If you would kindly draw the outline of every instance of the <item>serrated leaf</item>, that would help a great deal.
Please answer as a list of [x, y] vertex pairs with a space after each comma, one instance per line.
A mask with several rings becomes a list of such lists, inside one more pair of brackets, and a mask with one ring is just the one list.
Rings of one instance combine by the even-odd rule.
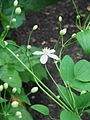
[[32, 105], [31, 108], [36, 111], [46, 116], [49, 115], [49, 111], [48, 107], [47, 107], [44, 105], [38, 104], [34, 104], [36, 105]]

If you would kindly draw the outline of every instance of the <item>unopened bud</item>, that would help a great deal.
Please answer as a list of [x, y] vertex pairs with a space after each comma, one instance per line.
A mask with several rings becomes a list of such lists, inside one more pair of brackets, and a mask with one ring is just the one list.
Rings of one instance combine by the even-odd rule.
[[38, 29], [38, 25], [34, 25], [33, 27], [33, 31], [34, 30]]
[[63, 21], [62, 20], [62, 16], [59, 16], [59, 22]]
[[8, 83], [4, 83], [3, 87], [4, 85], [4, 89], [7, 89], [8, 87]]
[[13, 4], [15, 7], [18, 5], [18, 0], [15, 0]]
[[0, 85], [0, 92], [3, 91], [3, 85]]
[[16, 18], [14, 18], [10, 21], [13, 23], [17, 22], [16, 21]]
[[14, 108], [18, 107], [19, 103], [17, 101], [13, 101], [11, 104], [13, 108]]
[[67, 30], [65, 27], [64, 30], [63, 28], [60, 32], [61, 37], [62, 36], [66, 34]]
[[16, 93], [17, 89], [15, 88], [13, 88], [12, 91], [12, 93]]
[[79, 19], [80, 19], [80, 15], [77, 15], [76, 18]]
[[31, 93], [36, 93], [38, 91], [38, 87], [34, 87], [31, 89]]
[[21, 8], [19, 7], [18, 6], [15, 10], [15, 14], [19, 15], [21, 12]]
[[31, 49], [31, 45], [27, 45], [27, 49]]
[[72, 38], [75, 38], [76, 37], [76, 33], [73, 33], [72, 36]]
[[86, 93], [88, 91], [84, 90], [82, 92], [81, 90], [81, 95]]

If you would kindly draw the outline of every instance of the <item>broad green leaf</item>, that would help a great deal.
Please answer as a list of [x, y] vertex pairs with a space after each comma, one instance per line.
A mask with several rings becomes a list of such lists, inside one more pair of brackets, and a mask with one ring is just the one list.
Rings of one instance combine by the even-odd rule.
[[90, 80], [90, 63], [88, 61], [84, 60], [80, 60], [80, 61], [76, 63], [74, 67], [74, 71], [75, 79], [81, 81], [85, 82], [89, 82]]
[[71, 81], [74, 77], [74, 63], [72, 59], [70, 58], [72, 57], [70, 57], [67, 55], [62, 59], [60, 67], [61, 75], [61, 76], [64, 82], [65, 80], [66, 83], [70, 82], [70, 79]]
[[48, 114], [49, 116], [49, 111], [48, 107], [47, 107], [44, 105], [38, 104], [34, 104], [36, 105], [32, 105], [31, 108], [36, 111], [37, 111], [42, 114], [47, 116]]
[[90, 92], [88, 92], [79, 96], [78, 97], [77, 101], [76, 102], [76, 107], [79, 108], [86, 108], [90, 106]]
[[70, 83], [70, 86], [76, 90], [81, 92], [83, 90], [89, 91], [90, 93], [90, 83], [88, 82], [82, 82], [78, 80], [73, 79]]
[[64, 111], [61, 112], [60, 116], [60, 120], [72, 120], [70, 119], [75, 120], [81, 120], [81, 119], [77, 114], [73, 112], [73, 113], [69, 111], [64, 110]]
[[77, 33], [76, 37], [77, 39], [77, 40], [83, 49], [86, 54], [89, 54], [90, 52], [90, 30], [85, 30], [82, 32]]
[[8, 86], [15, 87], [16, 87], [19, 93], [22, 86], [22, 82], [20, 77], [17, 71], [11, 67], [6, 65], [7, 66], [3, 66], [0, 70], [0, 79], [4, 82], [6, 82], [10, 85]]

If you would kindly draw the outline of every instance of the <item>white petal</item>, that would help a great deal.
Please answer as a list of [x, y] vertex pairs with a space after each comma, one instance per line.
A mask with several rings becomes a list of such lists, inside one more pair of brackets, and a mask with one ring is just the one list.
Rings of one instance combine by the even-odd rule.
[[31, 54], [35, 55], [42, 55], [44, 53], [41, 51], [36, 51]]
[[50, 55], [51, 53], [55, 53], [55, 51], [56, 50], [53, 49], [49, 50]]
[[42, 64], [46, 64], [46, 63], [48, 60], [48, 56], [46, 55], [42, 55], [40, 59], [40, 61]]
[[49, 57], [54, 59], [59, 60], [59, 57], [57, 55], [53, 54], [49, 54]]

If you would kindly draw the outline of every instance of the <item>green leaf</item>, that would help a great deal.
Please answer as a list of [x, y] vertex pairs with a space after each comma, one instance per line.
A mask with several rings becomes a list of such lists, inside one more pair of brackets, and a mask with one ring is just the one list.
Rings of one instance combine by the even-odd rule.
[[60, 120], [71, 120], [69, 119], [76, 120], [81, 120], [81, 119], [77, 114], [73, 112], [73, 113], [69, 111], [64, 110], [64, 111], [61, 112], [60, 116]]
[[70, 84], [71, 87], [80, 92], [83, 90], [89, 91], [90, 93], [90, 83], [88, 82], [83, 82], [73, 79]]
[[89, 82], [90, 80], [90, 63], [88, 61], [84, 60], [81, 60], [75, 64], [74, 69], [75, 79], [81, 81], [85, 82]]
[[90, 106], [90, 92], [88, 92], [79, 96], [78, 97], [77, 101], [76, 102], [76, 107], [79, 108], [86, 108]]
[[89, 54], [90, 52], [90, 30], [85, 30], [82, 32], [77, 33], [76, 37], [77, 39], [77, 40], [83, 49], [86, 54]]
[[49, 111], [48, 107], [47, 107], [44, 105], [38, 104], [34, 104], [36, 105], [32, 105], [31, 108], [36, 111], [37, 111], [42, 114], [46, 116], [49, 115]]
[[22, 82], [20, 77], [17, 71], [11, 67], [11, 68], [8, 66], [6, 65], [4, 66], [0, 69], [0, 78], [3, 82], [7, 82], [9, 85], [10, 86], [14, 88], [15, 86], [17, 89], [19, 93], [22, 86]]
[[14, 114], [18, 111], [20, 111], [22, 114], [22, 120], [33, 120], [32, 116], [27, 110], [22, 108], [23, 107], [17, 107], [19, 108], [14, 109], [16, 108], [12, 109], [11, 108], [9, 112], [11, 115], [6, 117], [8, 117], [8, 120], [20, 120], [20, 118], [16, 117], [16, 114]]
[[72, 59], [71, 60], [71, 56], [70, 58], [67, 54], [62, 60], [61, 63], [60, 68], [61, 74], [61, 78], [62, 76], [63, 81], [67, 82], [67, 83], [74, 78], [74, 63]]

